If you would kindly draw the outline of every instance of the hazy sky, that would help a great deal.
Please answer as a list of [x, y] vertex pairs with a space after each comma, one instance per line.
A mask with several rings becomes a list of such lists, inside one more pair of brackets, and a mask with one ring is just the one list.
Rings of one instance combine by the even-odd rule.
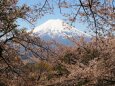
[[[38, 19], [38, 20], [35, 24], [35, 26], [37, 26], [45, 22], [50, 19], [63, 19], [61, 20], [65, 19], [60, 13], [59, 7], [58, 9], [55, 5], [53, 14], [46, 15], [44, 16], [40, 19]], [[39, 2], [44, 3], [44, 0], [19, 0], [18, 5], [26, 4], [30, 6], [37, 4], [41, 3]], [[82, 31], [87, 31], [87, 29], [86, 24], [82, 23], [79, 23], [79, 21], [76, 21], [76, 22], [72, 24], [78, 29]], [[21, 20], [17, 20], [19, 21], [17, 23], [21, 26], [19, 27], [23, 27], [30, 28], [31, 26], [31, 25], [25, 21]], [[52, 2], [53, 4], [56, 2]], [[51, 1], [53, 0], [49, 0]]]

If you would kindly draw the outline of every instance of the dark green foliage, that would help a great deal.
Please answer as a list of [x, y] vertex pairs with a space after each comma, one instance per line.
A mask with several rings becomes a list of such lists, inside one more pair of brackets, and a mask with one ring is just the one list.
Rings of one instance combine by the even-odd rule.
[[66, 63], [69, 64], [76, 64], [77, 62], [77, 57], [74, 53], [68, 52], [66, 53], [64, 54], [66, 55], [64, 55], [62, 60]]
[[77, 82], [77, 86], [81, 86], [85, 85], [90, 81], [86, 78], [82, 79], [81, 79]]
[[56, 71], [59, 76], [63, 76], [64, 75], [68, 76], [70, 73], [66, 68], [67, 67], [65, 67], [61, 64], [57, 64], [55, 68]]
[[81, 59], [81, 63], [86, 64], [84, 65], [88, 65], [90, 63], [88, 62], [100, 56], [100, 51], [96, 49], [92, 49], [88, 48], [87, 51], [83, 52], [84, 55], [83, 56]]
[[1, 82], [0, 81], [0, 86], [7, 86], [5, 83]]

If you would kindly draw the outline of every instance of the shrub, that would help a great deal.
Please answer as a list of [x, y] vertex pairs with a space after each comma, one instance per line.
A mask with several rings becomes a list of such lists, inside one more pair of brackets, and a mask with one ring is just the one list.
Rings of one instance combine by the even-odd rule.
[[86, 65], [88, 65], [90, 63], [88, 62], [94, 59], [99, 57], [100, 53], [100, 51], [94, 48], [89, 47], [85, 47], [87, 48], [87, 52], [86, 50], [83, 50], [81, 59], [81, 63], [82, 63]]
[[76, 64], [77, 62], [77, 58], [75, 54], [71, 52], [66, 52], [64, 55], [62, 60], [66, 63], [69, 64]]
[[56, 71], [59, 76], [66, 75], [67, 76], [71, 73], [65, 68], [67, 67], [65, 67], [61, 64], [60, 63], [56, 65], [55, 68]]
[[39, 61], [41, 62], [35, 64], [35, 69], [39, 72], [41, 73], [46, 72], [51, 72], [53, 70], [53, 66], [52, 66], [47, 62], [43, 61]]
[[0, 86], [7, 86], [5, 83], [1, 82], [0, 81]]

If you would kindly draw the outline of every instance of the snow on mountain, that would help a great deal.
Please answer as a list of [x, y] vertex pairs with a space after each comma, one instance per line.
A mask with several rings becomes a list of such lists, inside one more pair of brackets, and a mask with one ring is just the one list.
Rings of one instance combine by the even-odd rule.
[[67, 45], [71, 42], [68, 38], [74, 37], [75, 38], [83, 37], [86, 38], [90, 38], [91, 36], [81, 31], [80, 31], [74, 27], [73, 27], [66, 23], [62, 20], [58, 19], [53, 19], [49, 20], [41, 25], [35, 28], [33, 32], [35, 33], [33, 34], [35, 34], [46, 40], [48, 40], [52, 39], [57, 41], [63, 44], [67, 44]]

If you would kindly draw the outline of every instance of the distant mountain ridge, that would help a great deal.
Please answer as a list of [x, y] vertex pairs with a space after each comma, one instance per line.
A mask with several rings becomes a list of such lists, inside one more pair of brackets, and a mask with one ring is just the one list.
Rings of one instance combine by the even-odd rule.
[[86, 33], [83, 32], [79, 30], [72, 26], [71, 26], [63, 21], [64, 20], [56, 19], [53, 19], [49, 20], [39, 26], [36, 27], [33, 32], [35, 32], [33, 33], [39, 36], [44, 40], [54, 40], [62, 44], [69, 45], [73, 42], [68, 39], [69, 37], [70, 39], [73, 38], [80, 39], [78, 38], [83, 37], [87, 40], [88, 40], [92, 37]]

